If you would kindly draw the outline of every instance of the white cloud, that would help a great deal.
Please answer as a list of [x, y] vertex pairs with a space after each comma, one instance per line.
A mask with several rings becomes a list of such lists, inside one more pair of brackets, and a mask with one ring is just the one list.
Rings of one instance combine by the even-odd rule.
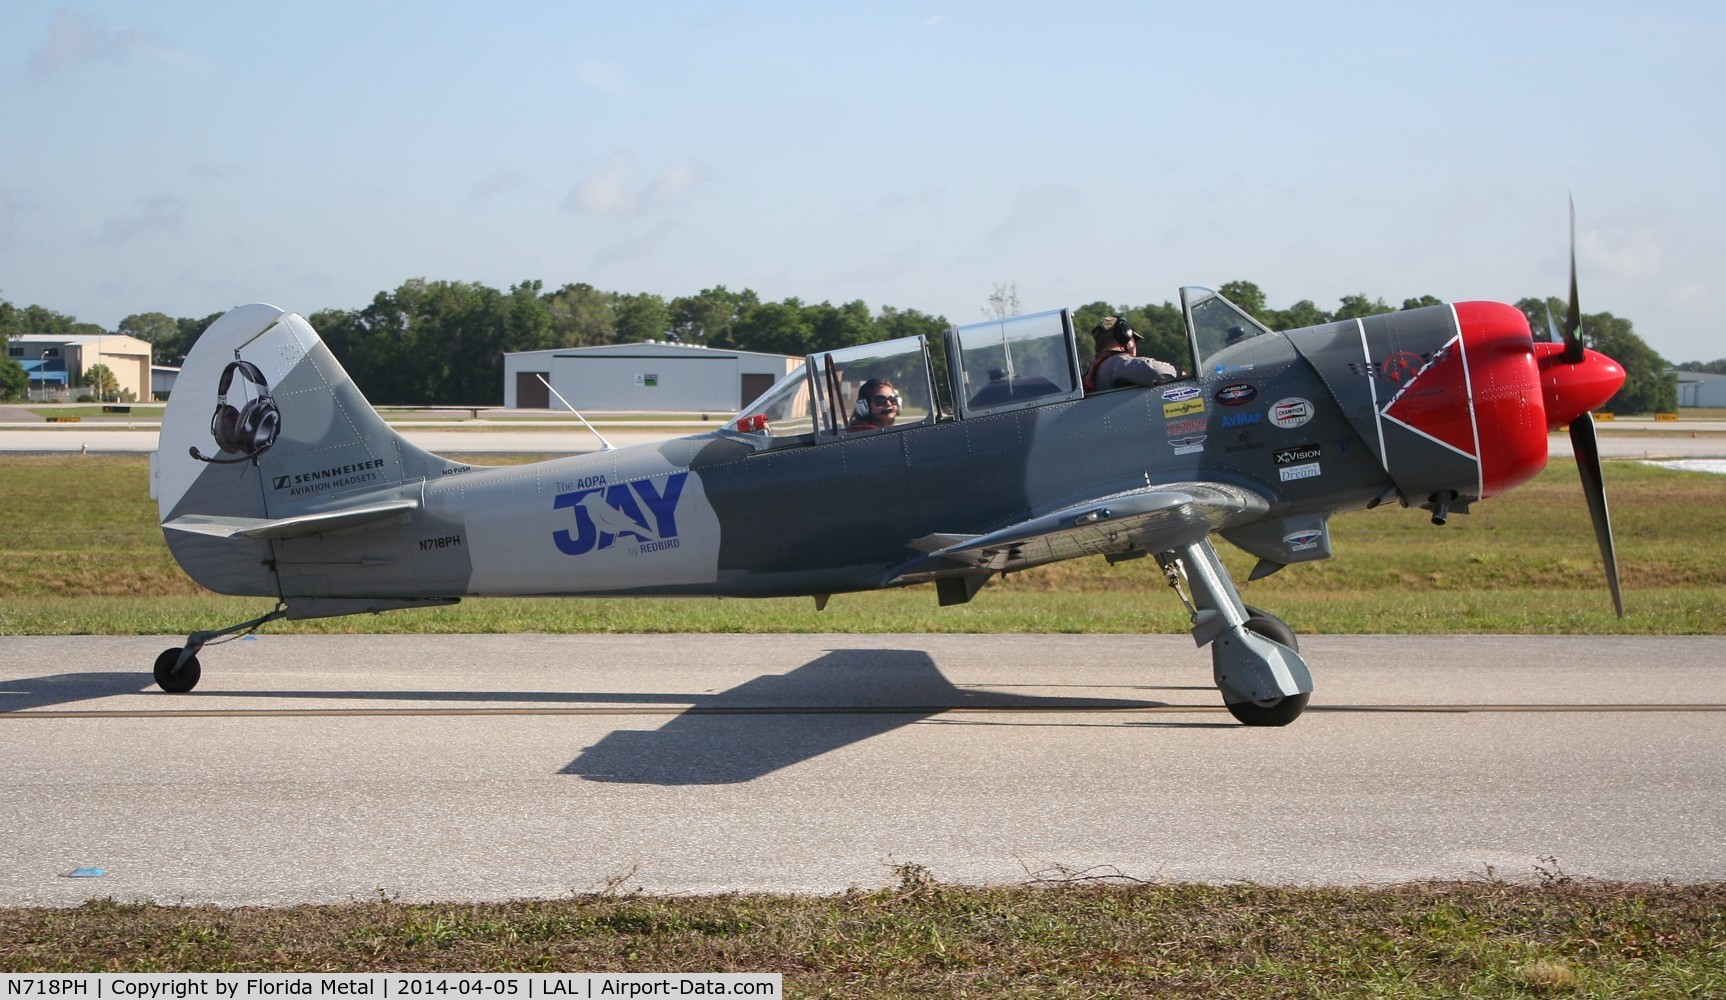
[[139, 26], [116, 28], [63, 8], [50, 18], [45, 37], [30, 58], [29, 69], [34, 79], [46, 79], [58, 73], [98, 63], [125, 64], [138, 54], [172, 61], [187, 61], [188, 55], [163, 43], [152, 29]]
[[468, 204], [477, 204], [489, 201], [493, 197], [522, 189], [526, 183], [525, 179], [519, 171], [511, 170], [500, 170], [474, 184], [469, 193]]
[[652, 179], [645, 190], [643, 199], [648, 207], [663, 205], [675, 200], [696, 184], [706, 179], [706, 172], [699, 164], [692, 161], [685, 161], [668, 168]]
[[925, 256], [925, 246], [923, 241], [919, 240], [899, 250], [880, 253], [869, 259], [857, 261], [853, 267], [839, 271], [830, 279], [830, 284], [843, 288], [864, 287], [876, 287], [891, 283], [923, 268]]
[[1661, 268], [1667, 236], [1663, 230], [1651, 225], [1640, 224], [1613, 228], [1591, 229], [1578, 233], [1578, 255], [1588, 264], [1599, 268], [1607, 275], [1620, 278], [1643, 278], [1653, 275]]
[[705, 168], [695, 161], [685, 161], [674, 165], [645, 180], [638, 180], [638, 168], [632, 155], [620, 152], [611, 162], [578, 181], [565, 201], [563, 208], [598, 218], [626, 218], [637, 217], [668, 205], [707, 177]]
[[181, 230], [186, 207], [182, 200], [172, 195], [159, 194], [139, 199], [135, 202], [136, 210], [131, 214], [111, 217], [102, 223], [98, 239], [103, 244], [117, 246], [159, 233], [176, 233]]
[[913, 189], [890, 191], [880, 196], [876, 201], [876, 207], [886, 211], [895, 211], [903, 209], [919, 209], [939, 203], [948, 194], [945, 185], [938, 182], [932, 182]]
[[10, 195], [0, 191], [0, 250], [8, 249], [12, 243], [16, 229], [16, 223], [18, 204]]
[[1044, 183], [1021, 190], [1016, 199], [1013, 210], [1004, 223], [989, 234], [990, 241], [1001, 241], [1040, 230], [1053, 221], [1079, 212], [1083, 206], [1083, 200], [1076, 189], [1064, 184]]
[[630, 93], [630, 87], [619, 71], [611, 64], [595, 60], [587, 59], [579, 64], [578, 71], [581, 81], [591, 87], [609, 93], [622, 95]]
[[655, 255], [660, 247], [666, 243], [677, 230], [676, 224], [668, 220], [660, 220], [644, 231], [614, 242], [596, 251], [592, 259], [593, 266], [597, 268], [649, 259]]

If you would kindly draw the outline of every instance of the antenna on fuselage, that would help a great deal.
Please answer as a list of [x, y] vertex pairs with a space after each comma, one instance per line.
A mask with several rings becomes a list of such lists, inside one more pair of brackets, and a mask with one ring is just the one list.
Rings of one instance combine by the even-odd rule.
[[589, 423], [584, 416], [571, 405], [547, 380], [543, 374], [535, 373], [535, 377], [543, 383], [553, 396], [576, 416], [583, 424], [600, 442], [602, 446], [601, 451], [614, 450], [614, 446]]

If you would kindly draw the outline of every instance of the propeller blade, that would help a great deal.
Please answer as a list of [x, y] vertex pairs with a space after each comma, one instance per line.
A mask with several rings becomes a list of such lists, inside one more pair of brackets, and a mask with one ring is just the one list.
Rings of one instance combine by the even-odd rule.
[[1583, 359], [1584, 346], [1579, 336], [1580, 324], [1580, 313], [1577, 278], [1574, 197], [1570, 198], [1570, 268], [1569, 299], [1563, 334], [1565, 349], [1562, 355], [1562, 362], [1575, 365]]
[[1570, 423], [1568, 428], [1616, 614], [1620, 618], [1624, 617], [1623, 601], [1596, 431], [1592, 414], [1586, 412]]

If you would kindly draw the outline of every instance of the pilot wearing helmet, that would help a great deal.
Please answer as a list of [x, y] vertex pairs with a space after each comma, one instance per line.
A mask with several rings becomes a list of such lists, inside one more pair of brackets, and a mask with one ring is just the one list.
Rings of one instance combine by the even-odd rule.
[[1093, 392], [1133, 385], [1151, 386], [1177, 378], [1177, 372], [1172, 364], [1154, 358], [1137, 356], [1137, 344], [1142, 338], [1121, 315], [1105, 317], [1091, 332], [1097, 351], [1083, 380], [1084, 391]]
[[901, 400], [891, 382], [883, 379], [870, 379], [862, 384], [851, 422], [847, 427], [848, 432], [862, 432], [883, 430], [893, 425], [900, 413]]

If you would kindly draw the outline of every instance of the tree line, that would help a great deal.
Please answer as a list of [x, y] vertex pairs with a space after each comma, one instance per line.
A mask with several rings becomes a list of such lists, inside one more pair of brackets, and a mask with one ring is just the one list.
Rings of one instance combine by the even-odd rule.
[[[579, 282], [548, 291], [535, 279], [500, 290], [479, 283], [412, 279], [355, 310], [323, 309], [306, 317], [371, 401], [391, 405], [500, 405], [504, 353], [651, 341], [798, 356], [911, 335], [929, 336], [939, 362], [942, 331], [955, 324], [943, 316], [887, 306], [874, 313], [863, 301], [809, 304], [795, 297], [765, 302], [752, 290], [731, 291], [722, 285], [681, 297], [607, 291]], [[1629, 320], [1599, 312], [1582, 317], [1588, 343], [1623, 364], [1630, 378], [1605, 409], [1627, 413], [1668, 411], [1676, 407], [1676, 384], [1668, 363], [1642, 341]], [[1271, 309], [1260, 286], [1245, 280], [1226, 283], [1217, 290], [1272, 330], [1286, 330], [1440, 303], [1432, 296], [1404, 299], [1400, 307], [1361, 294], [1344, 296], [1335, 310], [1325, 310], [1306, 298], [1285, 309]], [[1187, 350], [1182, 310], [1170, 301], [1136, 306], [1097, 301], [1075, 309], [1075, 325], [1082, 334], [1107, 315], [1123, 314], [1145, 338], [1144, 352], [1163, 358], [1184, 358]], [[129, 315], [112, 331], [151, 342], [156, 364], [179, 366], [195, 340], [221, 313], [191, 319], [154, 312]], [[103, 328], [38, 306], [17, 307], [0, 296], [0, 336], [104, 334]], [[1517, 303], [1537, 333], [1546, 329], [1546, 308], [1561, 316], [1565, 305], [1557, 299], [1524, 298]], [[9, 358], [0, 361], [0, 399], [22, 398], [27, 381], [24, 371]], [[1010, 285], [997, 285], [980, 315], [998, 317], [1018, 313], [1017, 292]]]

